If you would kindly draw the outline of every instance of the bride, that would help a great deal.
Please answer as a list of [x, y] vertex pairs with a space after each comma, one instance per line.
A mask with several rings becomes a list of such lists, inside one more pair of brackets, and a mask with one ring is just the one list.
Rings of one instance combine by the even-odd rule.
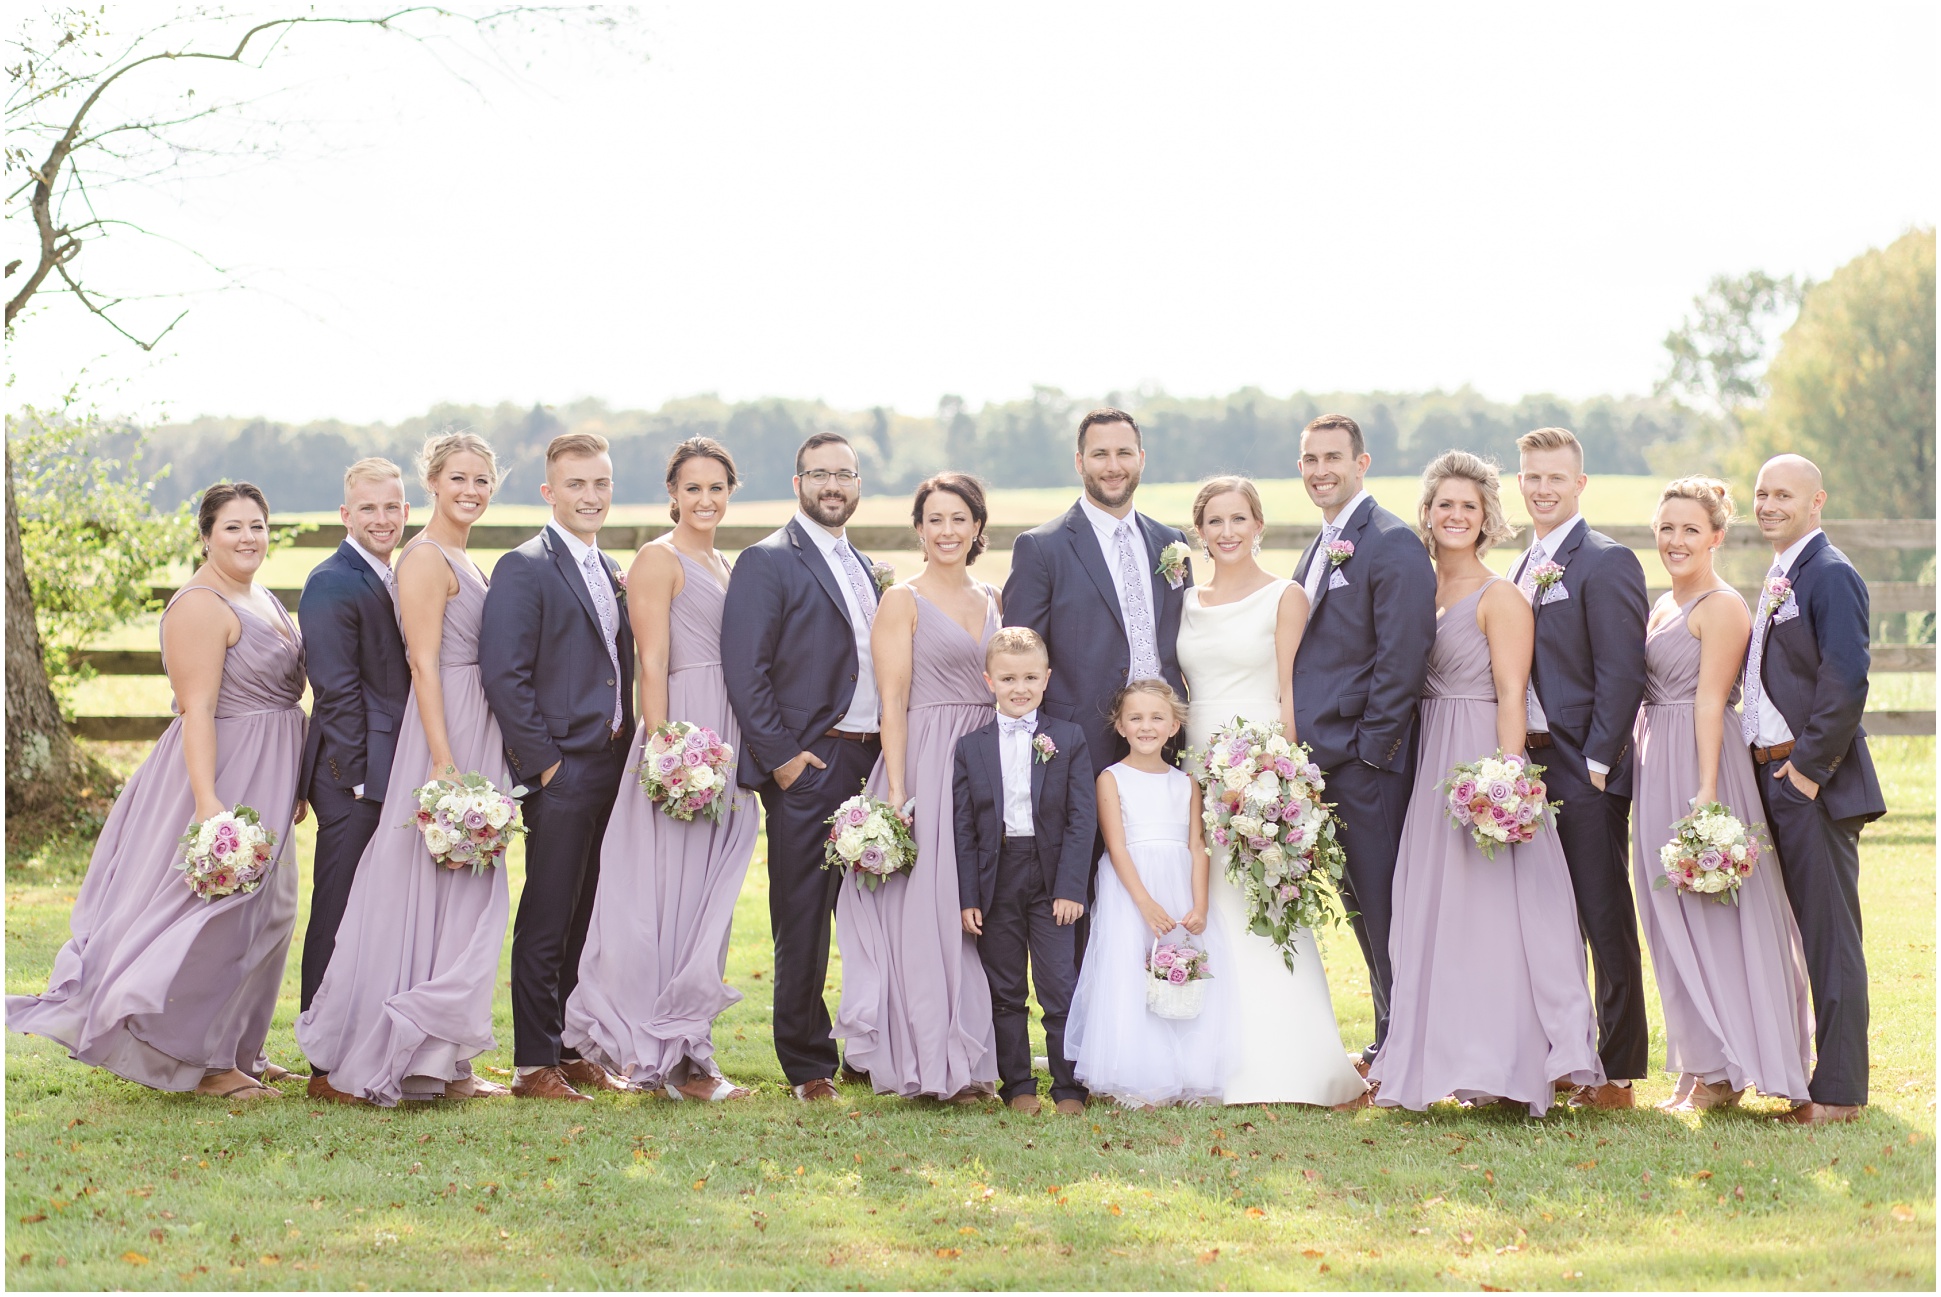
[[[1290, 742], [1297, 738], [1291, 689], [1292, 663], [1306, 624], [1309, 600], [1300, 584], [1272, 576], [1256, 561], [1265, 517], [1255, 484], [1243, 477], [1225, 476], [1206, 481], [1194, 502], [1194, 525], [1215, 570], [1211, 581], [1188, 589], [1177, 644], [1178, 660], [1189, 685], [1188, 744], [1199, 748], [1219, 726], [1236, 718], [1263, 723], [1279, 720]], [[1214, 847], [1210, 902], [1229, 937], [1231, 968], [1212, 971], [1229, 982], [1238, 1026], [1232, 1037], [1239, 1052], [1223, 1094], [1226, 1104], [1293, 1103], [1334, 1106], [1358, 1102], [1367, 1089], [1343, 1050], [1324, 969], [1312, 932], [1300, 929], [1291, 974], [1278, 947], [1248, 930], [1243, 894], [1225, 878], [1225, 852]]]

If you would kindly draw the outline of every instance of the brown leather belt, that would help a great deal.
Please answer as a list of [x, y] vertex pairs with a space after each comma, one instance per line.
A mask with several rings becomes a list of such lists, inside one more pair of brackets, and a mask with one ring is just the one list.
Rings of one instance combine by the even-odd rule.
[[1751, 752], [1755, 763], [1762, 764], [1786, 760], [1794, 749], [1794, 741], [1790, 740], [1769, 747], [1751, 746]]
[[1528, 732], [1526, 736], [1526, 749], [1548, 749], [1555, 745], [1549, 732]]
[[863, 733], [843, 731], [833, 728], [825, 732], [824, 737], [835, 738], [862, 744], [877, 740], [880, 735], [876, 732], [869, 732]]

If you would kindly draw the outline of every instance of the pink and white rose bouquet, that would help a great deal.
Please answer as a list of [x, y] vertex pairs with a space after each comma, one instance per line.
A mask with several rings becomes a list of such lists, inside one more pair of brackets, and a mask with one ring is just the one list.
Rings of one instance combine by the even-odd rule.
[[522, 787], [503, 793], [483, 775], [472, 771], [453, 780], [432, 780], [414, 791], [417, 809], [410, 823], [418, 829], [435, 863], [451, 871], [469, 866], [475, 875], [500, 865], [511, 840], [525, 832], [516, 798], [527, 791]]
[[1499, 750], [1494, 756], [1456, 765], [1441, 786], [1446, 791], [1446, 810], [1457, 827], [1467, 828], [1486, 858], [1493, 859], [1497, 848], [1531, 842], [1545, 821], [1552, 804], [1546, 802], [1547, 788], [1541, 777], [1545, 768], [1522, 757], [1506, 756]]
[[1243, 893], [1250, 930], [1278, 947], [1291, 972], [1298, 930], [1340, 920], [1338, 888], [1345, 866], [1345, 853], [1338, 840], [1336, 816], [1321, 796], [1326, 783], [1305, 746], [1288, 742], [1278, 721], [1260, 725], [1235, 718], [1215, 731], [1204, 748], [1187, 753], [1187, 768], [1202, 784], [1203, 826], [1209, 850], [1226, 853], [1226, 877]]
[[1692, 813], [1672, 824], [1672, 838], [1658, 852], [1662, 873], [1653, 886], [1675, 888], [1680, 892], [1711, 896], [1723, 903], [1738, 904], [1738, 890], [1752, 871], [1761, 851], [1756, 833], [1719, 802], [1712, 802], [1696, 807]]
[[1212, 978], [1208, 953], [1189, 942], [1157, 944], [1149, 953], [1147, 968], [1153, 979], [1177, 986], [1193, 981]]
[[847, 872], [864, 888], [874, 891], [889, 876], [912, 869], [916, 858], [916, 847], [909, 823], [895, 808], [862, 792], [844, 801], [826, 822], [832, 826], [825, 844], [824, 868]]
[[639, 771], [640, 786], [669, 818], [691, 822], [699, 813], [719, 824], [732, 797], [734, 749], [710, 729], [683, 721], [670, 721], [656, 728], [644, 742]]
[[259, 812], [243, 804], [231, 810], [191, 824], [178, 842], [183, 856], [173, 867], [184, 872], [184, 883], [200, 898], [212, 901], [236, 892], [251, 893], [258, 889], [269, 870], [275, 854], [276, 836], [261, 825]]

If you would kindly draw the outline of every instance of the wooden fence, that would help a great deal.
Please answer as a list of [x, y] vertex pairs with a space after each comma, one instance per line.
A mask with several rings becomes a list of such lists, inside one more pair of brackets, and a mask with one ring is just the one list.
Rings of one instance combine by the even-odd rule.
[[[1936, 543], [1935, 523], [1930, 520], [1827, 521], [1825, 528], [1832, 542], [1848, 554], [1865, 551], [1933, 551]], [[80, 737], [99, 740], [137, 741], [157, 738], [172, 719], [166, 716], [93, 716], [77, 716], [69, 728]], [[1873, 614], [1933, 613], [1937, 607], [1934, 583], [1872, 580], [1868, 585]], [[162, 675], [159, 650], [88, 650], [80, 657], [101, 675]], [[1874, 644], [1872, 668], [1875, 672], [1934, 673], [1935, 645]], [[1934, 735], [1935, 711], [1871, 711], [1864, 716], [1867, 731], [1876, 735]], [[858, 526], [850, 528], [851, 539], [865, 552], [898, 552], [915, 548], [910, 529], [903, 526]], [[664, 524], [604, 527], [600, 535], [601, 548], [623, 555], [672, 528]], [[534, 527], [485, 525], [472, 529], [470, 544], [480, 550], [504, 550], [520, 545], [537, 533]], [[1303, 550], [1320, 531], [1314, 524], [1269, 524], [1263, 542], [1265, 549]], [[761, 526], [724, 525], [717, 532], [718, 545], [732, 553], [755, 543], [774, 529]], [[300, 532], [293, 540], [299, 548], [335, 548], [346, 536], [343, 526], [329, 523]], [[1649, 526], [1620, 524], [1600, 529], [1622, 544], [1642, 551], [1655, 547]], [[1737, 527], [1727, 533], [1726, 548], [1751, 552], [1765, 547], [1755, 528]], [[994, 524], [986, 529], [991, 546], [1006, 548], [1028, 526]], [[273, 588], [271, 593], [295, 611], [301, 591], [296, 588]], [[151, 596], [164, 602], [174, 594], [174, 587], [154, 586]], [[1759, 597], [1755, 587], [1741, 590], [1751, 604]], [[1653, 600], [1664, 591], [1652, 589]]]

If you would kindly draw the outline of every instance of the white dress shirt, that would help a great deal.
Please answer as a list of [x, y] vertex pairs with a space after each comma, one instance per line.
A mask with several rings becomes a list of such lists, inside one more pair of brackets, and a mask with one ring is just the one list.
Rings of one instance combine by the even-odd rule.
[[[347, 534], [346, 540], [355, 551], [376, 573], [391, 599], [395, 615], [401, 616], [398, 593], [394, 571], [389, 562], [375, 556], [357, 542], [355, 538]], [[365, 785], [361, 783], [353, 786], [354, 797], [363, 798], [365, 791]]]
[[855, 689], [849, 709], [834, 728], [849, 733], [876, 733], [880, 728], [880, 702], [874, 677], [870, 635], [870, 617], [860, 604], [838, 552], [840, 548], [847, 546], [867, 578], [871, 572], [869, 566], [843, 536], [835, 536], [798, 509], [796, 520], [821, 553], [841, 593], [854, 636], [858, 666]]
[[[623, 614], [610, 582], [603, 593], [594, 586], [595, 579], [610, 581], [602, 560], [596, 557], [595, 563], [599, 576], [589, 571], [586, 561], [588, 555], [599, 555], [597, 545], [589, 545], [564, 528], [554, 519], [546, 525], [564, 544], [572, 564], [579, 573], [596, 611], [604, 603], [614, 609], [614, 625], [611, 629], [599, 623], [615, 673], [614, 681], [616, 705], [614, 714], [617, 719], [623, 715], [620, 699], [620, 679], [617, 635], [619, 619]], [[616, 718], [614, 727], [617, 731], [619, 722]]]
[[1004, 831], [1006, 837], [1033, 836], [1034, 830], [1031, 802], [1031, 768], [1037, 713], [1035, 709], [1015, 722], [999, 712], [1002, 792]]
[[[1080, 495], [1080, 507], [1091, 524], [1112, 580], [1120, 611], [1122, 624], [1126, 627], [1129, 656], [1128, 679], [1132, 668], [1129, 664], [1141, 661], [1140, 647], [1133, 642], [1133, 619], [1129, 611], [1125, 572], [1119, 560], [1118, 535], [1122, 525], [1131, 528], [1133, 552], [1142, 573], [1146, 570], [1147, 551], [1145, 537], [1134, 512], [1129, 511], [1124, 519], [1117, 518], [1092, 502], [1088, 496]], [[1159, 609], [1149, 605], [1148, 612], [1154, 628], [1144, 647], [1153, 663], [1161, 663], [1156, 640], [1156, 627]], [[1147, 603], [1153, 604], [1148, 584]]]
[[[1762, 681], [1755, 704], [1756, 742], [1758, 746], [1769, 747], [1792, 741], [1795, 737], [1776, 705], [1771, 703]], [[1778, 576], [1790, 579], [1790, 574], [1802, 551], [1813, 538], [1823, 534], [1823, 530], [1816, 528], [1779, 554], [1774, 566], [1779, 569]], [[1755, 634], [1765, 634], [1770, 627], [1771, 618], [1758, 615], [1766, 602], [1762, 583], [1759, 605], [1755, 610]], [[1763, 672], [1763, 651], [1761, 666]]]
[[[1513, 571], [1513, 578], [1520, 586], [1526, 573], [1537, 564], [1551, 560], [1573, 533], [1581, 526], [1587, 525], [1582, 514], [1578, 513], [1565, 523], [1553, 529], [1548, 536], [1535, 538]], [[1526, 727], [1529, 733], [1548, 733], [1549, 727], [1532, 679], [1527, 690], [1526, 706], [1527, 710]], [[1608, 776], [1610, 766], [1586, 757], [1585, 764], [1590, 772]], [[1532, 598], [1533, 606], [1543, 596], [1539, 591]]]
[[1348, 521], [1364, 500], [1369, 498], [1368, 490], [1362, 489], [1336, 513], [1334, 522], [1324, 522], [1322, 533], [1316, 544], [1312, 561], [1301, 579], [1308, 598], [1308, 616], [1313, 615], [1322, 585], [1332, 570], [1326, 551], [1327, 544], [1338, 537]]

